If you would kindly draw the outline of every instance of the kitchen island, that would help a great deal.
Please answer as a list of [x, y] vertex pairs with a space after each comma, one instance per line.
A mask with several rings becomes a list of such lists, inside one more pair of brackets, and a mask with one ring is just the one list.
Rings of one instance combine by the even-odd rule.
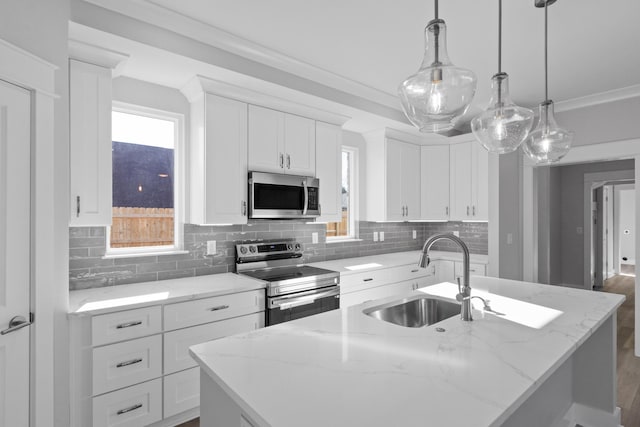
[[[251, 426], [255, 427], [398, 426], [455, 426], [573, 427], [577, 424], [587, 427], [618, 427], [621, 413], [616, 406], [616, 311], [625, 297], [610, 294], [492, 278], [474, 277], [471, 282], [472, 294], [489, 298], [492, 309], [498, 314], [474, 310], [474, 322], [463, 322], [457, 315], [427, 327], [408, 328], [370, 317], [362, 312], [402, 298], [398, 296], [325, 313], [252, 332], [194, 346], [190, 351], [201, 367], [201, 424], [210, 427]], [[440, 283], [403, 296], [428, 294], [453, 300], [458, 288], [450, 283]]]

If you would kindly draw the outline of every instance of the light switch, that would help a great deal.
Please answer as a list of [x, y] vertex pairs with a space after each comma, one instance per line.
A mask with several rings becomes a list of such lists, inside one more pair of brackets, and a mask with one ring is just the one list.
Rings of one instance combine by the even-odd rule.
[[453, 231], [454, 236], [459, 237], [459, 231]]
[[374, 230], [373, 235], [373, 241], [376, 242], [378, 241], [378, 232], [375, 232]]
[[379, 239], [382, 243], [384, 240], [384, 232], [382, 231], [380, 232], [379, 233]]
[[207, 255], [215, 255], [217, 252], [216, 241], [214, 240], [210, 241], [207, 241]]
[[313, 232], [312, 235], [312, 242], [313, 244], [317, 244], [318, 242], [318, 234], [317, 232]]
[[412, 232], [412, 238], [415, 239], [417, 238], [417, 232], [418, 231], [414, 230]]

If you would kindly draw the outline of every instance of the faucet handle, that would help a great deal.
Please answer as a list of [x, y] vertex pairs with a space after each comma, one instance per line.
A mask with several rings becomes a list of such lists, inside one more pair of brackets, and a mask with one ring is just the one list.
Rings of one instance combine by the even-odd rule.
[[460, 276], [459, 276], [456, 278], [458, 287], [459, 294], [462, 294], [462, 289]]

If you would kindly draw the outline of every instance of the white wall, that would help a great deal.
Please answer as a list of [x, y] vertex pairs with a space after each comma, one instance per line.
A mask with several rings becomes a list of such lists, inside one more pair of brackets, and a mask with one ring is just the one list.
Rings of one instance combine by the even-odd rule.
[[633, 185], [621, 185], [615, 187], [615, 198], [618, 227], [617, 226], [619, 247], [618, 251], [619, 255], [616, 264], [635, 264], [635, 239], [636, 235], [635, 224], [635, 189]]

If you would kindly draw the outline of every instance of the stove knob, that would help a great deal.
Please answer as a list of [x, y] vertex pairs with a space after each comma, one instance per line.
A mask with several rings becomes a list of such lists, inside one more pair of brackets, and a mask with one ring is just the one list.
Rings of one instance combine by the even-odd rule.
[[296, 251], [300, 251], [301, 250], [301, 246], [300, 243], [296, 243], [295, 245], [295, 249]]
[[249, 250], [251, 253], [255, 253], [257, 250], [255, 246], [251, 246], [250, 245]]
[[247, 248], [245, 246], [241, 246], [240, 249], [241, 254], [243, 254], [243, 255], [247, 253]]
[[287, 244], [287, 250], [292, 251], [293, 249], [293, 245], [291, 244]]

